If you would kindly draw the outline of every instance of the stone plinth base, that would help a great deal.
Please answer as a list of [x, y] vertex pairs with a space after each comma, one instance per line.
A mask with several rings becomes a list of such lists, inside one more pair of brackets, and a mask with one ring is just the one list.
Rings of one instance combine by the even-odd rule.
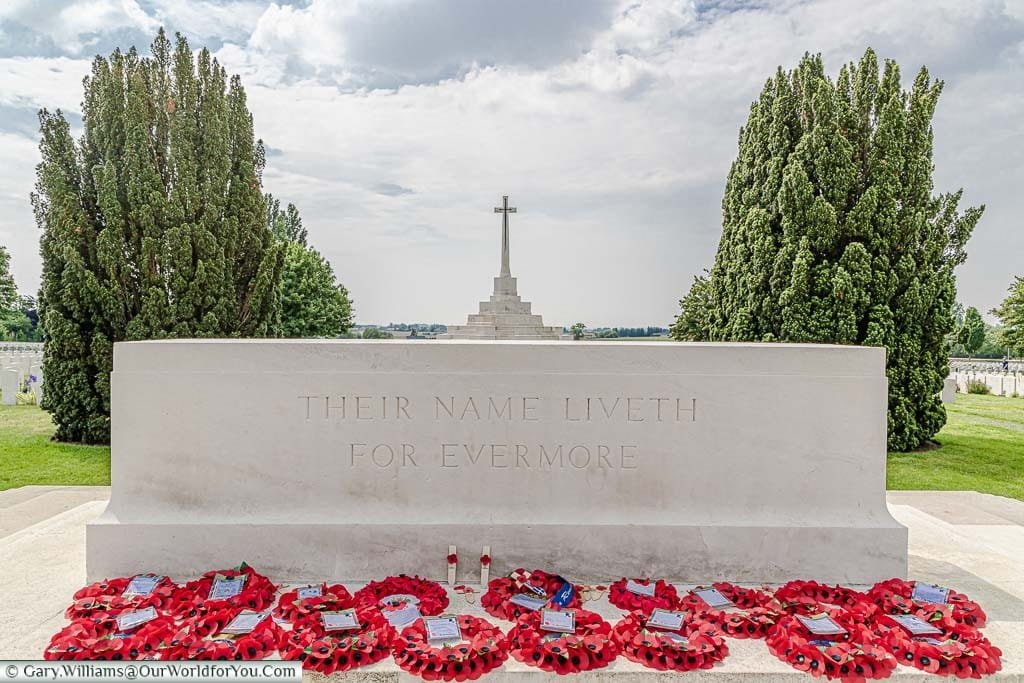
[[[88, 568], [91, 579], [159, 570], [174, 576], [196, 576], [212, 567], [231, 566], [243, 559], [278, 581], [317, 582], [327, 579], [365, 581], [399, 573], [417, 574], [440, 581], [447, 580], [445, 554], [449, 543], [466, 550], [471, 560], [460, 565], [460, 581], [479, 581], [479, 563], [474, 563], [476, 548], [492, 546], [491, 576], [502, 576], [520, 566], [544, 567], [588, 583], [607, 583], [623, 576], [655, 576], [678, 582], [699, 584], [711, 579], [735, 582], [780, 582], [807, 577], [830, 583], [868, 583], [906, 574], [907, 529], [895, 523], [871, 527], [760, 527], [581, 525], [472, 525], [218, 524], [121, 524], [108, 512], [88, 527]], [[109, 553], [111, 548], [131, 548], [131, 552]]]

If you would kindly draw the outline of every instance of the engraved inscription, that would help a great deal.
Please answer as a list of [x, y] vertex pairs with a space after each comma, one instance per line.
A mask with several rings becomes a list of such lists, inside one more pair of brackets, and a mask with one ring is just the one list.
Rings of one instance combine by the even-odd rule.
[[[686, 425], [697, 421], [697, 399], [693, 397], [628, 395], [614, 396], [566, 396], [556, 399], [530, 395], [432, 395], [429, 401], [414, 401], [404, 395], [384, 395], [332, 393], [298, 395], [299, 412], [305, 422], [348, 422], [354, 424], [373, 422], [399, 422], [420, 419], [443, 424], [535, 422], [549, 420], [582, 426], [588, 423], [621, 424], [626, 435], [658, 425], [658, 429], [687, 429]], [[582, 471], [587, 470], [627, 471], [637, 469], [641, 461], [641, 449], [637, 443], [559, 443], [443, 442], [431, 444], [352, 442], [346, 445], [349, 467], [382, 469], [438, 466], [442, 468], [481, 467], [496, 470]]]

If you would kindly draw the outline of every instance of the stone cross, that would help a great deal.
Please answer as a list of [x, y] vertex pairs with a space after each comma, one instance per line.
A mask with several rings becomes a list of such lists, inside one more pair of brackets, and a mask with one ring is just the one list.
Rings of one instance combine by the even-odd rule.
[[517, 212], [517, 208], [508, 206], [508, 195], [503, 195], [502, 200], [504, 204], [500, 207], [495, 207], [493, 212], [502, 214], [502, 245], [501, 268], [500, 277], [511, 277], [509, 262], [509, 239], [508, 214]]

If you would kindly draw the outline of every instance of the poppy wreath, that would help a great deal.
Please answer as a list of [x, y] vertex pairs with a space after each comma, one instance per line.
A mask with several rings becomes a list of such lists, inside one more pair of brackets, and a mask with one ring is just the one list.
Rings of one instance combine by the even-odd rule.
[[929, 673], [947, 676], [954, 675], [959, 678], [978, 678], [1001, 670], [1001, 650], [993, 645], [974, 627], [959, 623], [947, 614], [929, 623], [942, 630], [942, 634], [929, 637], [915, 637], [898, 625], [885, 623], [884, 617], [879, 620], [876, 629], [882, 643], [900, 664], [909, 665]]
[[323, 611], [333, 611], [347, 609], [354, 605], [354, 599], [347, 589], [341, 584], [337, 584], [329, 586], [324, 582], [320, 587], [321, 595], [299, 599], [299, 588], [282, 594], [273, 612], [273, 616], [294, 624], [299, 617], [313, 614]]
[[[608, 592], [608, 600], [613, 606], [630, 611], [639, 610], [648, 615], [656, 608], [675, 610], [679, 604], [679, 598], [675, 587], [661, 579], [654, 582], [654, 595], [650, 596], [637, 594], [627, 589], [628, 579], [624, 578], [609, 585]], [[640, 585], [647, 586], [651, 585], [651, 579], [632, 579], [632, 581]]]
[[508, 658], [508, 640], [500, 629], [484, 619], [469, 615], [458, 615], [457, 620], [464, 642], [451, 646], [434, 647], [428, 643], [426, 626], [423, 620], [417, 620], [402, 630], [393, 641], [394, 658], [399, 667], [428, 681], [459, 681], [474, 680], [501, 665]]
[[874, 616], [879, 610], [866, 594], [840, 585], [831, 586], [813, 581], [794, 580], [787, 583], [775, 590], [774, 595], [783, 610], [792, 614], [812, 615], [823, 612], [827, 606], [837, 606], [865, 621]]
[[[528, 572], [520, 567], [506, 576], [493, 579], [488, 583], [488, 589], [481, 598], [481, 605], [487, 613], [494, 617], [510, 621], [517, 621], [522, 615], [534, 611], [511, 602], [512, 597], [523, 592], [527, 584], [542, 591], [549, 599], [562, 587], [564, 579], [556, 575], [538, 569]], [[582, 607], [581, 595], [583, 590], [581, 586], [573, 584], [574, 594], [566, 608], [576, 609]]]
[[889, 677], [896, 668], [896, 659], [857, 614], [835, 607], [828, 607], [821, 611], [827, 614], [847, 631], [846, 635], [829, 640], [824, 640], [810, 632], [794, 614], [783, 615], [764, 640], [771, 654], [797, 669], [817, 677], [824, 676], [828, 679], [838, 679], [845, 682], [856, 682], [872, 679], [883, 679]]
[[280, 638], [281, 630], [271, 617], [267, 616], [249, 634], [219, 636], [221, 632], [244, 608], [226, 608], [209, 612], [186, 621], [167, 645], [163, 653], [162, 660], [260, 660], [275, 652]]
[[599, 614], [577, 608], [575, 616], [576, 634], [558, 634], [540, 629], [541, 611], [530, 611], [523, 615], [508, 634], [510, 653], [514, 658], [528, 665], [559, 674], [577, 673], [606, 666], [618, 656], [619, 648], [609, 624]]
[[290, 632], [281, 631], [278, 647], [282, 660], [301, 661], [304, 669], [318, 672], [325, 675], [346, 671], [374, 663], [386, 657], [390, 652], [390, 645], [394, 635], [393, 629], [378, 609], [368, 606], [356, 609], [356, 616], [361, 628], [343, 631], [326, 631], [320, 612], [310, 612], [297, 616]]
[[739, 639], [757, 639], [764, 638], [772, 627], [776, 624], [782, 612], [782, 607], [773, 595], [759, 590], [737, 586], [726, 582], [716, 582], [711, 586], [735, 604], [740, 611], [714, 609], [692, 591], [681, 598], [680, 605], [696, 614], [702, 619], [716, 625], [725, 635]]
[[416, 597], [419, 601], [419, 611], [426, 616], [435, 616], [443, 612], [450, 602], [446, 590], [437, 582], [415, 576], [402, 575], [390, 576], [381, 581], [371, 581], [353, 595], [355, 607], [375, 606], [380, 607], [380, 600], [395, 595], [408, 594]]
[[[911, 600], [916, 582], [895, 578], [877, 583], [866, 594], [884, 613], [892, 615], [901, 614], [915, 614], [928, 622], [928, 615], [944, 605]], [[978, 628], [984, 627], [987, 621], [987, 615], [980, 606], [965, 595], [950, 589], [946, 604], [952, 608], [952, 617], [956, 622]]]
[[166, 577], [162, 577], [151, 592], [147, 595], [137, 595], [125, 596], [124, 593], [135, 576], [117, 578], [91, 584], [74, 593], [74, 603], [67, 608], [64, 615], [71, 620], [102, 614], [117, 615], [124, 611], [142, 609], [151, 606], [161, 613], [172, 613], [176, 610], [180, 597], [180, 587]]
[[[649, 614], [638, 610], [626, 616], [615, 625], [613, 633], [624, 657], [648, 667], [661, 671], [687, 671], [697, 669], [708, 669], [728, 655], [728, 647], [722, 636], [722, 631], [714, 624], [692, 616], [686, 619], [678, 631], [646, 629]], [[686, 638], [686, 643], [671, 639], [669, 632]]]
[[[225, 610], [249, 609], [259, 611], [272, 605], [277, 591], [277, 586], [266, 577], [260, 574], [244, 563], [235, 569], [223, 570], [213, 570], [205, 573], [197, 580], [186, 583], [176, 596], [179, 601], [176, 608], [176, 614], [179, 618], [190, 619]], [[243, 575], [247, 576], [239, 594], [229, 598], [219, 599], [209, 599], [209, 593], [217, 576], [231, 579]]]
[[44, 660], [143, 660], [158, 659], [161, 647], [169, 640], [175, 629], [175, 623], [172, 617], [163, 614], [127, 632], [118, 632], [116, 616], [108, 614], [102, 614], [97, 616], [75, 619], [54, 636], [43, 654]]

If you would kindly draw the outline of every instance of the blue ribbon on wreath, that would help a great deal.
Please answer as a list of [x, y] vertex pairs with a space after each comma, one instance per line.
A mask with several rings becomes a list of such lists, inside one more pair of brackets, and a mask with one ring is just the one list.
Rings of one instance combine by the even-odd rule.
[[559, 576], [558, 578], [563, 582], [561, 586], [550, 599], [552, 603], [560, 607], [566, 607], [571, 603], [576, 593], [575, 588], [572, 583]]

